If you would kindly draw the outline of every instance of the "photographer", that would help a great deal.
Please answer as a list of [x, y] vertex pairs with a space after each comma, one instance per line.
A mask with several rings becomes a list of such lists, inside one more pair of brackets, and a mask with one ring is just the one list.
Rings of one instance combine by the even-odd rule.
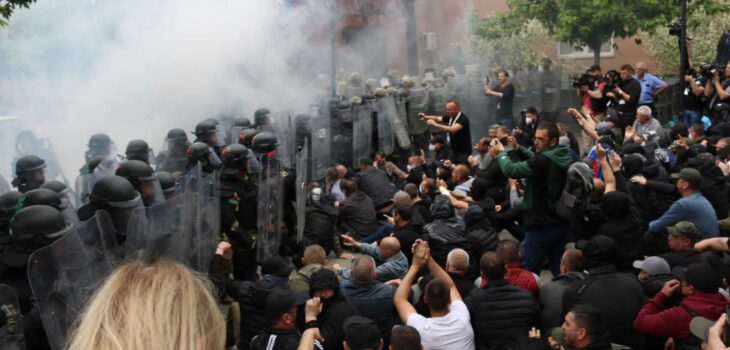
[[611, 86], [612, 90], [606, 94], [612, 100], [612, 104], [617, 112], [620, 121], [622, 125], [622, 129], [633, 124], [635, 113], [641, 93], [641, 85], [638, 80], [633, 78], [634, 69], [631, 65], [625, 64], [620, 69], [620, 75], [621, 81], [614, 86], [610, 81], [607, 87]]
[[730, 104], [730, 82], [727, 78], [730, 73], [730, 63], [728, 61], [723, 72], [720, 66], [716, 65], [703, 65], [701, 68], [704, 74], [710, 73], [712, 74], [712, 78], [708, 80], [705, 89], [705, 96], [710, 98], [709, 107], [711, 115], [712, 115], [713, 123], [727, 116], [730, 112], [728, 109], [728, 104]]
[[684, 76], [687, 84], [682, 96], [684, 109], [683, 114], [683, 119], [686, 126], [689, 126], [701, 122], [703, 106], [703, 99], [705, 91], [705, 86], [709, 80], [700, 74], [696, 74], [694, 70], [690, 70], [689, 74]]

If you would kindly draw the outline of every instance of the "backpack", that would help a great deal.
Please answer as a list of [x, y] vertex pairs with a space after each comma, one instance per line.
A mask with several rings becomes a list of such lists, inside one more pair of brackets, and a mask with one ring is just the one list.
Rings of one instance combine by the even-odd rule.
[[592, 169], [586, 163], [580, 162], [575, 162], [568, 167], [566, 182], [559, 200], [555, 206], [556, 213], [566, 220], [570, 221], [579, 216], [584, 222], [588, 220], [587, 214], [590, 208], [590, 197], [591, 193], [594, 189]]

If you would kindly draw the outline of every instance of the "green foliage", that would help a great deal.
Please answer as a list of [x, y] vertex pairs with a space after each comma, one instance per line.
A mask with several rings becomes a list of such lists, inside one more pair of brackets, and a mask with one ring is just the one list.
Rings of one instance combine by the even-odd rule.
[[[675, 0], [508, 0], [509, 11], [496, 17], [488, 22], [471, 26], [475, 35], [490, 39], [515, 35], [525, 29], [525, 24], [532, 20], [539, 21], [554, 39], [577, 46], [587, 46], [594, 52], [596, 63], [598, 63], [601, 43], [609, 41], [613, 37], [625, 38], [633, 36], [640, 32], [652, 33], [678, 18], [681, 10], [679, 1]], [[719, 13], [730, 10], [730, 4], [725, 0], [692, 0], [689, 9], [690, 13], [701, 11], [710, 14]]]
[[0, 27], [6, 26], [8, 21], [15, 10], [19, 8], [29, 8], [30, 4], [35, 2], [37, 0], [0, 0]]
[[[694, 11], [688, 18], [688, 37], [693, 39], [689, 48], [690, 61], [695, 67], [701, 61], [715, 62], [717, 51], [717, 44], [724, 31], [730, 29], [730, 14], [726, 12], [722, 13], [709, 14], [704, 11]], [[641, 33], [639, 38], [645, 42], [653, 61], [657, 67], [657, 73], [666, 76], [676, 76], [679, 71], [679, 58], [678, 37], [670, 36], [666, 30], [658, 30], [654, 33]]]
[[[467, 56], [467, 61], [474, 62], [488, 62], [491, 67], [498, 67], [512, 69], [531, 65], [536, 67], [545, 58], [541, 49], [546, 42], [550, 43], [550, 37], [546, 29], [538, 21], [529, 21], [522, 30], [512, 35], [504, 35], [504, 33], [499, 33], [499, 35], [489, 36], [495, 32], [487, 31], [484, 36], [478, 34], [470, 36], [466, 52]], [[490, 24], [485, 23], [474, 24], [476, 29], [477, 26], [485, 27]]]

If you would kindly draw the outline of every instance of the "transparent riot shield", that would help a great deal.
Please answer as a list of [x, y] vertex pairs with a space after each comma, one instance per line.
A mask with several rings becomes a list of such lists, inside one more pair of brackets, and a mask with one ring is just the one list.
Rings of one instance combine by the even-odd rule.
[[[429, 105], [427, 114], [431, 115], [442, 116], [446, 114], [446, 103], [449, 99], [449, 94], [448, 87], [441, 82], [441, 85], [432, 84], [429, 88]], [[432, 133], [440, 133], [443, 132], [434, 127], [430, 127], [429, 130]]]
[[345, 98], [349, 100], [351, 98], [357, 96], [361, 97], [361, 96], [365, 95], [366, 91], [365, 90], [365, 86], [353, 86], [347, 85], [343, 90], [343, 94]]
[[292, 123], [292, 119], [294, 118], [294, 110], [287, 110], [272, 114], [272, 125], [273, 131], [277, 138], [279, 145], [277, 148], [279, 159], [286, 168], [292, 168], [294, 165], [294, 156], [296, 152], [295, 137], [295, 130]]
[[216, 172], [206, 175], [203, 171], [200, 163], [188, 172], [180, 181], [180, 185], [175, 196], [159, 204], [150, 207], [137, 209], [130, 220], [126, 245], [126, 252], [130, 254], [144, 250], [156, 256], [164, 256], [178, 261], [201, 273], [206, 275], [220, 235], [220, 201], [219, 197], [220, 187], [219, 178]]
[[17, 294], [13, 288], [7, 285], [0, 284], [0, 313], [4, 314], [5, 322], [0, 328], [0, 350], [26, 350], [22, 321], [23, 317], [20, 310]]
[[94, 217], [74, 228], [67, 234], [50, 245], [36, 251], [29, 259], [28, 272], [29, 283], [38, 307], [48, 340], [54, 350], [64, 350], [70, 330], [93, 294], [122, 259], [121, 250], [118, 246], [111, 217], [104, 211], [97, 211]]
[[296, 181], [295, 185], [296, 193], [296, 203], [297, 225], [297, 242], [301, 242], [305, 223], [305, 212], [307, 184], [307, 175], [309, 171], [309, 155], [310, 157], [307, 141], [305, 140], [304, 148], [297, 153], [296, 170]]
[[36, 138], [34, 134], [28, 131], [24, 131], [19, 134], [16, 140], [16, 155], [11, 165], [12, 167], [12, 173], [15, 174], [15, 164], [18, 159], [27, 155], [35, 155], [46, 161], [48, 176], [46, 179], [47, 181], [56, 180], [68, 185], [69, 183], [62, 171], [60, 163], [49, 138]]
[[407, 99], [402, 96], [399, 95], [395, 96], [390, 96], [393, 98], [397, 114], [394, 123], [394, 132], [399, 146], [404, 149], [409, 148], [411, 144], [410, 136], [408, 132], [408, 124], [407, 109], [406, 107], [407, 103]]
[[389, 96], [380, 97], [376, 102], [377, 112], [378, 136], [378, 147], [380, 151], [387, 155], [391, 155], [395, 150], [394, 125], [397, 118], [397, 112], [394, 100]]
[[88, 203], [90, 195], [96, 182], [103, 177], [108, 176], [115, 175], [115, 173], [119, 163], [119, 159], [115, 154], [106, 157], [94, 170], [92, 173], [80, 175], [76, 180], [75, 185], [75, 189], [79, 196], [79, 198], [82, 204]]
[[468, 116], [470, 123], [471, 136], [472, 140], [477, 140], [488, 133], [488, 128], [490, 124], [494, 123], [495, 117], [489, 115], [489, 97], [485, 94], [483, 84], [476, 78], [474, 78], [461, 87], [459, 98], [461, 102], [462, 112]]
[[372, 128], [372, 112], [371, 105], [367, 104], [362, 104], [357, 107], [357, 114], [353, 122], [352, 153], [352, 164], [353, 168], [358, 168], [361, 159], [370, 157], [371, 152]]
[[284, 191], [284, 176], [276, 163], [269, 163], [269, 165], [265, 166], [259, 178], [258, 191], [257, 216], [257, 227], [258, 231], [257, 244], [257, 257], [258, 261], [263, 261], [268, 258], [278, 254], [279, 247], [282, 242], [284, 219], [283, 211]]
[[427, 88], [422, 88], [418, 89], [410, 89], [409, 92], [407, 102], [408, 130], [409, 134], [414, 135], [419, 135], [424, 133], [428, 128], [427, 123], [419, 119], [418, 114], [423, 113], [428, 113], [429, 99], [429, 92]]
[[311, 153], [309, 154], [310, 162], [310, 170], [311, 176], [310, 181], [323, 179], [327, 168], [332, 162], [331, 148], [332, 134], [330, 119], [330, 115], [322, 113], [312, 117], [310, 121], [312, 133], [311, 138]]
[[233, 126], [232, 126], [230, 130], [230, 144], [234, 144], [239, 142], [240, 134], [244, 129], [243, 127]]
[[0, 194], [11, 191], [12, 189], [6, 179], [0, 175]]

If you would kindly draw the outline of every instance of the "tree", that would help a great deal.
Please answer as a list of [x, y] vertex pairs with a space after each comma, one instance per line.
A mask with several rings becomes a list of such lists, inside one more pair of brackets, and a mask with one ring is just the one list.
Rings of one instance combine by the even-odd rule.
[[37, 0], [0, 0], [0, 27], [6, 26], [9, 19], [14, 11], [19, 8], [29, 8], [30, 4], [35, 2]]
[[[496, 28], [509, 28], [508, 35], [512, 35], [523, 30], [529, 20], [538, 20], [555, 39], [578, 46], [587, 46], [594, 54], [595, 65], [600, 63], [600, 45], [615, 37], [624, 38], [633, 36], [640, 32], [653, 33], [658, 29], [679, 18], [680, 6], [679, 0], [508, 0], [509, 12], [498, 16], [487, 24], [474, 29], [475, 34], [490, 37], [495, 37], [501, 34]], [[689, 3], [689, 13], [699, 10], [711, 14], [730, 10], [730, 4], [723, 0], [694, 0]]]
[[[703, 11], [697, 11], [688, 17], [688, 37], [692, 38], [689, 48], [689, 57], [691, 63], [695, 68], [700, 61], [714, 62], [716, 58], [718, 41], [726, 29], [730, 29], [730, 13], [718, 13], [710, 15]], [[654, 63], [657, 67], [657, 74], [668, 76], [675, 76], [679, 70], [679, 56], [678, 37], [669, 35], [668, 31], [657, 31], [653, 34], [641, 33], [639, 36], [642, 41], [647, 43], [647, 47]]]

